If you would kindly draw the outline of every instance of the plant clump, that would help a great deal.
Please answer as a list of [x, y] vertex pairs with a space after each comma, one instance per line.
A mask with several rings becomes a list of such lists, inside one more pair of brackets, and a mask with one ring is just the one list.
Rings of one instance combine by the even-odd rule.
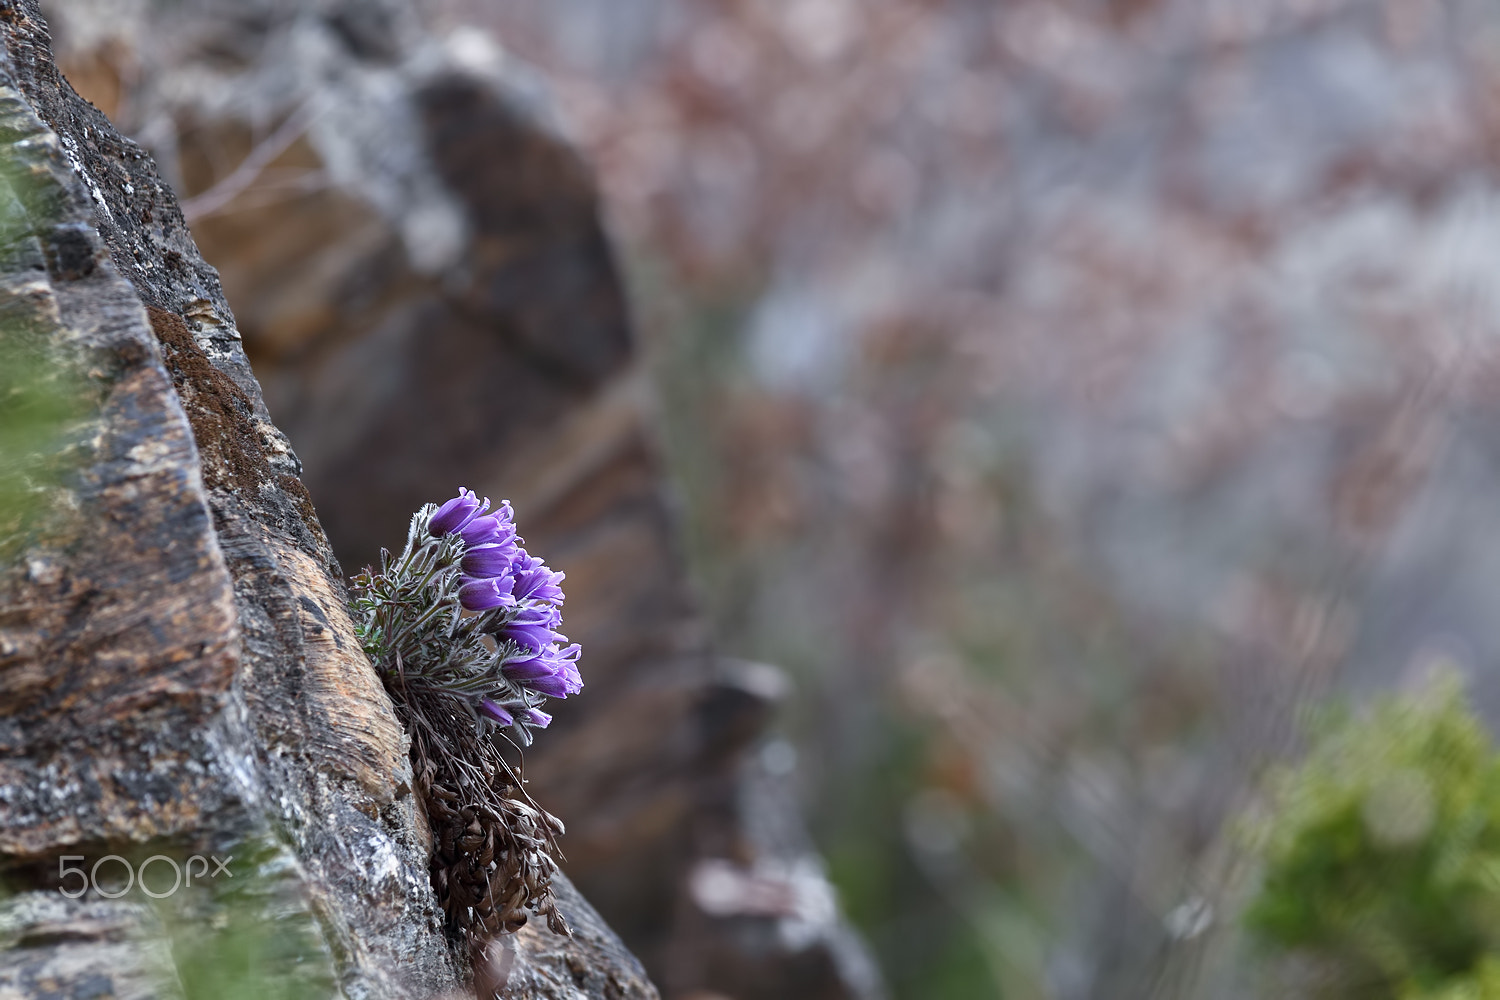
[[1245, 914], [1246, 928], [1263, 947], [1292, 958], [1313, 983], [1303, 985], [1318, 996], [1367, 1000], [1500, 1000], [1500, 759], [1485, 729], [1465, 703], [1457, 682], [1445, 681], [1416, 697], [1387, 698], [1359, 717], [1347, 717], [1330, 725], [1303, 764], [1276, 775], [1270, 815], [1259, 827], [1265, 867], [1263, 881]]
[[364, 649], [378, 669], [408, 731], [417, 790], [434, 835], [432, 883], [452, 927], [480, 954], [488, 938], [522, 927], [529, 911], [544, 917], [555, 932], [570, 933], [551, 890], [557, 839], [564, 825], [529, 798], [519, 773], [501, 754], [500, 739], [525, 747], [552, 721], [544, 706], [549, 698], [564, 698], [583, 689], [576, 663], [580, 648], [561, 635], [562, 575], [525, 550], [507, 501], [494, 507], [466, 489], [442, 505], [427, 503], [412, 519], [405, 548], [397, 557], [382, 551], [379, 569], [368, 568], [352, 581], [351, 608]]

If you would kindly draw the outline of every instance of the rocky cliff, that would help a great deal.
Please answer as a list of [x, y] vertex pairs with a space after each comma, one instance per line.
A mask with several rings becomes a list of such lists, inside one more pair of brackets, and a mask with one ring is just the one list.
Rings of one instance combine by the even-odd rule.
[[[0, 303], [4, 341], [71, 375], [82, 398], [60, 453], [61, 475], [45, 492], [45, 513], [16, 528], [0, 580], [0, 862], [9, 895], [0, 906], [0, 996], [170, 996], [169, 953], [186, 992], [193, 927], [273, 929], [297, 961], [260, 964], [270, 982], [237, 984], [251, 995], [431, 996], [462, 988], [464, 976], [439, 924], [427, 877], [425, 828], [413, 803], [403, 733], [346, 617], [343, 576], [301, 479], [302, 466], [268, 413], [215, 270], [205, 263], [152, 159], [71, 89], [54, 65], [46, 25], [32, 2], [0, 7], [0, 116], [7, 197]], [[564, 885], [562, 905], [577, 933], [570, 941], [530, 925], [511, 942], [510, 997], [653, 997], [641, 968], [577, 893]], [[89, 867], [110, 854], [138, 871], [149, 856], [228, 858], [235, 887], [157, 906], [140, 893], [64, 896], [59, 866]]]

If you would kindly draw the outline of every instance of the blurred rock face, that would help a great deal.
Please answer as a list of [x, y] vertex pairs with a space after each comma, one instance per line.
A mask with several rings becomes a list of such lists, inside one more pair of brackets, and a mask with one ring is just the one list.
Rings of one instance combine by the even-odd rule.
[[[335, 552], [350, 569], [401, 543], [411, 510], [462, 485], [513, 501], [529, 543], [568, 575], [567, 632], [585, 647], [586, 694], [559, 706], [556, 724], [525, 761], [534, 794], [569, 825], [566, 869], [672, 993], [713, 987], [738, 998], [869, 995], [879, 987], [837, 912], [791, 809], [765, 808], [772, 835], [745, 826], [744, 748], [758, 739], [779, 688], [774, 672], [711, 659], [689, 600], [644, 413], [625, 303], [587, 168], [551, 125], [529, 78], [479, 33], [429, 38], [404, 4], [167, 5], [112, 12], [110, 32], [99, 36], [99, 10], [82, 3], [56, 6], [69, 75], [175, 167], [189, 196], [184, 207], [206, 256], [219, 270], [270, 409], [294, 445]], [[733, 892], [707, 909], [689, 887], [703, 858], [769, 879], [789, 901], [769, 910]]]
[[[700, 536], [714, 540], [726, 645], [763, 651], [805, 671], [825, 691], [805, 735], [823, 780], [825, 843], [856, 849], [874, 940], [910, 941], [910, 928], [944, 928], [973, 942], [970, 988], [1068, 997], [1131, 995], [1163, 950], [1179, 949], [1206, 996], [1233, 995], [1198, 963], [1184, 927], [1215, 880], [1222, 818], [1261, 760], [1284, 752], [1304, 701], [1391, 684], [1455, 655], [1472, 669], [1480, 702], [1497, 717], [1500, 620], [1494, 613], [1499, 258], [1496, 5], [1472, 0], [444, 0], [525, 43], [528, 56], [549, 67], [619, 218], [620, 230], [679, 278], [669, 314], [682, 382], [672, 397]], [[904, 996], [970, 996], [931, 981], [955, 960], [941, 932], [910, 948], [881, 948]], [[894, 789], [880, 742], [900, 747], [913, 715], [923, 720], [919, 775]], [[966, 837], [926, 837], [931, 817], [957, 813]]]

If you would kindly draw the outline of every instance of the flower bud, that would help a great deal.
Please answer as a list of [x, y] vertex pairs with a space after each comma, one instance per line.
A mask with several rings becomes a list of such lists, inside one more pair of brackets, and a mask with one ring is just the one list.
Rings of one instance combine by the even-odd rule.
[[504, 707], [489, 699], [480, 699], [480, 710], [485, 715], [502, 726], [508, 726], [514, 724], [514, 718]]
[[471, 577], [499, 577], [509, 573], [516, 550], [512, 545], [494, 544], [488, 544], [467, 548], [461, 559], [462, 572]]
[[458, 496], [444, 503], [434, 514], [429, 523], [429, 531], [432, 536], [439, 537], [461, 529], [483, 510], [488, 508], [489, 502], [487, 498], [482, 504], [472, 491], [463, 488]]
[[501, 587], [501, 581], [495, 578], [468, 579], [458, 587], [458, 595], [461, 606], [468, 611], [484, 611], [512, 604], [514, 600], [510, 593], [511, 580], [505, 579], [505, 587]]

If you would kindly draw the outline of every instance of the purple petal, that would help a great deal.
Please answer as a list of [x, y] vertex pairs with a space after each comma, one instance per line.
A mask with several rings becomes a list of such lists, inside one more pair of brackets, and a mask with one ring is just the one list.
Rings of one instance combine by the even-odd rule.
[[560, 675], [564, 681], [567, 693], [572, 694], [580, 692], [583, 688], [583, 681], [576, 662], [581, 650], [581, 645], [574, 643], [556, 654], [557, 661], [560, 668]]
[[502, 588], [500, 579], [492, 578], [468, 579], [459, 586], [458, 593], [460, 603], [463, 608], [470, 611], [483, 611], [515, 603], [510, 593], [511, 580], [507, 578]]
[[514, 540], [516, 535], [516, 529], [507, 517], [500, 516], [500, 512], [476, 517], [469, 521], [459, 532], [466, 546], [471, 547], [494, 544], [505, 544]]
[[561, 604], [565, 600], [560, 584], [566, 574], [553, 571], [541, 560], [520, 549], [512, 564], [511, 571], [515, 574], [517, 581], [515, 592], [518, 600], [536, 599]]
[[471, 490], [462, 489], [458, 496], [441, 505], [429, 522], [429, 533], [435, 537], [439, 537], [461, 529], [490, 505], [487, 498], [482, 504]]
[[527, 658], [509, 662], [502, 666], [503, 673], [511, 679], [541, 693], [554, 697], [563, 698], [582, 690], [583, 683], [575, 662], [580, 650], [576, 643], [562, 650], [552, 646]]
[[529, 683], [544, 678], [549, 678], [558, 675], [558, 667], [555, 661], [544, 652], [523, 659], [511, 661], [502, 665], [502, 673], [511, 680]]
[[480, 703], [480, 711], [502, 726], [508, 726], [513, 724], [515, 718], [503, 707], [490, 699], [482, 699]]
[[537, 728], [545, 728], [551, 723], [553, 716], [536, 708], [528, 708], [523, 713], [523, 720], [528, 724]]
[[558, 634], [546, 625], [536, 624], [513, 624], [502, 629], [499, 635], [512, 640], [522, 647], [536, 652], [557, 641]]
[[526, 686], [533, 690], [548, 696], [562, 699], [566, 698], [569, 692], [566, 682], [560, 677], [556, 675], [551, 675], [526, 682]]
[[561, 616], [555, 607], [548, 605], [521, 608], [513, 619], [495, 630], [496, 637], [511, 639], [534, 652], [539, 653], [561, 638], [556, 630], [561, 624]]
[[509, 572], [516, 549], [512, 545], [488, 544], [468, 548], [464, 553], [461, 560], [462, 572], [473, 577], [499, 577]]

